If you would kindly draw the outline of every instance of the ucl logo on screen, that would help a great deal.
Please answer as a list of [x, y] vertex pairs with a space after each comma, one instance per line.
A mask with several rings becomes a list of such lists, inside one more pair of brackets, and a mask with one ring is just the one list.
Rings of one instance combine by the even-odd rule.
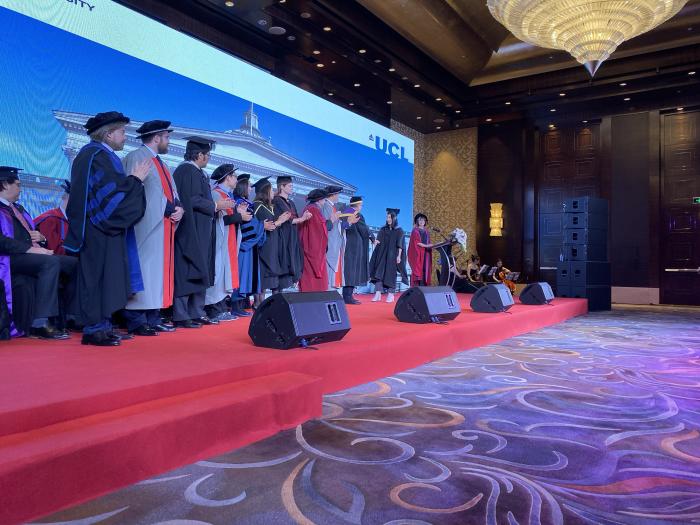
[[400, 160], [407, 160], [405, 156], [405, 148], [393, 142], [389, 142], [388, 140], [383, 138], [378, 135], [374, 135], [370, 134], [368, 139], [375, 144], [375, 149]]
[[95, 7], [95, 5], [93, 5], [84, 0], [66, 0], [68, 3], [81, 8], [86, 8], [90, 10], [88, 11], [92, 11]]

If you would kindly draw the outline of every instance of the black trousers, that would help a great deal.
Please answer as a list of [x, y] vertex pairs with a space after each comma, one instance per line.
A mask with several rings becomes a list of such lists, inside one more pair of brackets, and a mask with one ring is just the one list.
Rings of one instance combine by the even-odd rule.
[[153, 327], [162, 323], [162, 320], [159, 309], [139, 310], [133, 310], [123, 309], [123, 315], [127, 322], [127, 330], [132, 331], [137, 329], [142, 326]]
[[205, 290], [188, 295], [174, 298], [173, 309], [173, 321], [182, 321], [196, 319], [205, 316]]
[[69, 256], [30, 254], [24, 254], [10, 255], [11, 272], [35, 278], [34, 311], [34, 319], [54, 317], [59, 315], [59, 279], [62, 275], [64, 279], [64, 302], [69, 314], [76, 313], [76, 296], [75, 291], [77, 259]]

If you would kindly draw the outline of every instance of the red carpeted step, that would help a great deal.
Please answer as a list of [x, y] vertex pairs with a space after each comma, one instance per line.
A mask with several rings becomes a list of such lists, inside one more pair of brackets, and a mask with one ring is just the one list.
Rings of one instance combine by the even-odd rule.
[[139, 404], [113, 411], [94, 415], [0, 438], [0, 524], [24, 522], [169, 470], [248, 444], [321, 415], [322, 383], [320, 378], [295, 372], [283, 372]]

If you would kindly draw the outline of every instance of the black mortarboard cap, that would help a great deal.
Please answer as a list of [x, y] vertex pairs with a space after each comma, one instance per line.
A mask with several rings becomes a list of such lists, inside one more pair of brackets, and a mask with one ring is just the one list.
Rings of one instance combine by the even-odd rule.
[[210, 139], [199, 136], [190, 136], [188, 137], [184, 137], [185, 140], [187, 140], [187, 146], [193, 145], [200, 149], [207, 150], [213, 150], [216, 142], [215, 140]]
[[70, 194], [71, 184], [70, 180], [64, 179], [61, 183], [60, 185], [66, 194]]
[[253, 186], [256, 192], [256, 193], [260, 191], [266, 186], [271, 186], [271, 184], [269, 180], [269, 177], [263, 177], [254, 183]]
[[116, 111], [111, 111], [107, 112], [99, 113], [92, 117], [84, 124], [87, 134], [90, 134], [102, 127], [106, 125], [119, 122], [126, 124], [130, 123], [130, 119], [121, 113]]
[[277, 185], [281, 184], [285, 184], [293, 182], [293, 178], [290, 176], [278, 176], [276, 180]]
[[249, 181], [251, 175], [247, 173], [237, 174], [237, 181], [240, 182]]
[[312, 202], [316, 202], [320, 200], [328, 197], [328, 194], [326, 190], [322, 189], [312, 189], [307, 196], [307, 201]]
[[400, 209], [392, 208], [386, 208], [386, 212], [389, 213], [394, 213], [392, 214], [397, 215], [400, 213]]
[[325, 187], [325, 191], [327, 192], [327, 196], [329, 196], [341, 193], [343, 190], [343, 188], [339, 186], [334, 185], [330, 185]]
[[158, 120], [151, 120], [153, 121], [144, 122], [136, 131], [141, 137], [145, 137], [145, 136], [166, 131], [171, 132], [174, 130], [170, 127], [171, 123], [170, 121]]
[[19, 178], [19, 171], [22, 171], [22, 169], [14, 167], [6, 166], [0, 166], [0, 180], [7, 180], [11, 179], [13, 180]]
[[426, 215], [422, 213], [419, 213], [415, 215], [414, 220], [414, 224], [417, 223], [417, 222], [419, 218], [423, 218], [427, 224], [428, 220], [428, 219]]
[[350, 204], [359, 203], [363, 201], [363, 198], [360, 196], [352, 196], [349, 202]]
[[229, 175], [235, 174], [236, 169], [233, 164], [222, 164], [215, 169], [210, 177], [213, 180], [217, 182], [221, 181]]

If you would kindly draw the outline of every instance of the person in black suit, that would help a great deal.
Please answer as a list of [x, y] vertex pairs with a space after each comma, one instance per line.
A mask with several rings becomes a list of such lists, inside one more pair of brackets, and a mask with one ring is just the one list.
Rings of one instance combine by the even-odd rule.
[[[77, 260], [70, 257], [54, 255], [52, 251], [42, 246], [46, 241], [45, 237], [35, 229], [32, 219], [22, 206], [17, 203], [20, 193], [19, 168], [0, 166], [0, 277], [4, 280], [7, 304], [18, 307], [12, 303], [12, 276], [24, 275], [35, 279], [33, 303], [30, 308], [33, 312], [31, 324], [28, 331], [30, 336], [45, 339], [65, 339], [69, 337], [67, 332], [57, 329], [50, 323], [50, 319], [59, 315], [59, 276], [63, 273], [74, 279]], [[13, 326], [13, 335], [22, 335], [20, 327]]]

